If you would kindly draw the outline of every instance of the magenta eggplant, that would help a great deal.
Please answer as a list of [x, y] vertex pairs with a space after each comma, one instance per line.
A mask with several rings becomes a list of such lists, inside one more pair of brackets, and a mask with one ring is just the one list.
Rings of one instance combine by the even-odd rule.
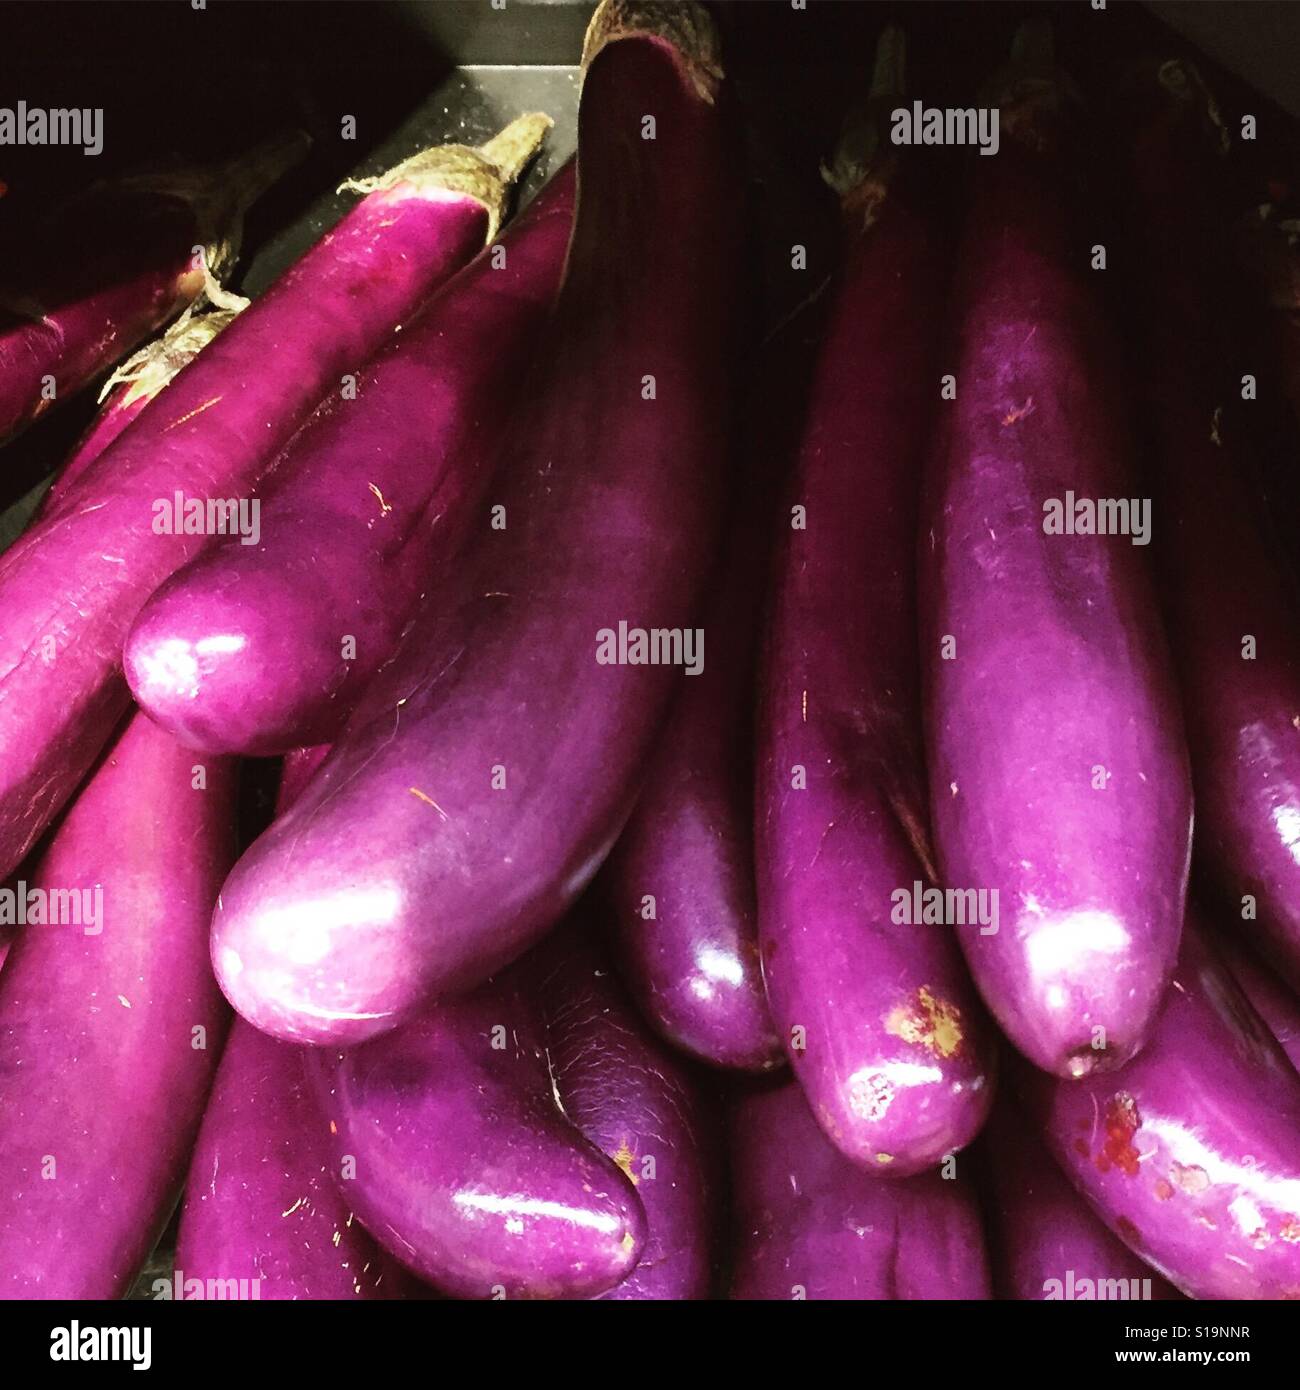
[[24, 283], [0, 289], [0, 443], [76, 391], [127, 353], [198, 296], [206, 284], [204, 270], [221, 275], [237, 256], [244, 210], [306, 152], [308, 137], [295, 131], [272, 139], [249, 154], [210, 168], [141, 174], [96, 187], [70, 206], [59, 210], [55, 224], [34, 234], [21, 259]]
[[1214, 945], [1238, 985], [1295, 1067], [1300, 1071], [1300, 1002], [1289, 988], [1246, 950], [1237, 937], [1221, 932], [1216, 935]]
[[201, 764], [143, 716], [135, 715], [76, 799], [25, 888], [26, 916], [0, 980], [0, 1297], [102, 1299], [122, 1296], [163, 1230], [179, 1193], [229, 1016], [207, 966], [206, 927], [222, 877], [233, 857], [233, 767], [223, 762]]
[[752, 834], [751, 745], [755, 631], [759, 609], [753, 594], [761, 590], [763, 537], [754, 527], [736, 525], [703, 623], [710, 650], [703, 672], [685, 683], [653, 752], [635, 809], [608, 860], [601, 878], [615, 918], [626, 982], [644, 1016], [673, 1044], [717, 1066], [760, 1072], [780, 1064], [782, 1054], [768, 1008], [758, 950]]
[[[944, 887], [998, 906], [998, 921], [958, 927], [977, 987], [1009, 1037], [1038, 1067], [1068, 1077], [1120, 1066], [1142, 1048], [1178, 949], [1190, 856], [1191, 794], [1179, 707], [1153, 592], [1143, 563], [1142, 502], [1135, 489], [1123, 391], [1114, 368], [1119, 352], [1088, 281], [1088, 214], [1078, 207], [1062, 82], [1044, 77], [1002, 105], [1003, 145], [995, 159], [979, 159], [958, 267], [955, 399], [934, 401], [943, 421], [928, 483], [921, 535], [923, 665], [927, 689], [927, 750], [934, 835]], [[1130, 527], [1118, 534], [1109, 519], [1128, 515]]]
[[[119, 667], [122, 643], [141, 604], [161, 582], [239, 520], [253, 524], [249, 492], [303, 418], [348, 368], [359, 365], [492, 231], [510, 177], [535, 148], [546, 118], [523, 118], [485, 148], [485, 155], [451, 146], [425, 152], [391, 172], [345, 219], [195, 359], [114, 444], [98, 456], [51, 514], [0, 557], [0, 607], [6, 615], [0, 652], [0, 875], [14, 868], [72, 791], [128, 705]], [[504, 173], [494, 156], [512, 165]]]
[[1185, 701], [1196, 792], [1198, 851], [1224, 890], [1238, 900], [1242, 928], [1300, 990], [1300, 734], [1295, 723], [1300, 707], [1300, 611], [1286, 561], [1271, 541], [1267, 519], [1252, 501], [1253, 445], [1239, 360], [1240, 316], [1233, 288], [1215, 268], [1226, 260], [1202, 127], [1204, 92], [1186, 64], [1163, 64], [1132, 119], [1140, 132], [1133, 142], [1128, 201], [1133, 220], [1128, 230], [1144, 415], [1150, 428], [1153, 493], [1162, 523], [1157, 539]]
[[1195, 1299], [1279, 1299], [1300, 1296], [1300, 1076], [1189, 918], [1180, 954], [1160, 1016], [1145, 1049], [1118, 1074], [1096, 1073], [1081, 1081], [1065, 1082], [1026, 1069], [1020, 1079], [1029, 1110], [1059, 1165], [1113, 1233], [1178, 1288]]
[[264, 489], [261, 545], [247, 546], [234, 536], [178, 573], [144, 606], [125, 645], [124, 670], [137, 701], [187, 745], [210, 751], [268, 754], [336, 736], [360, 691], [392, 651], [421, 590], [438, 588], [433, 557], [452, 557], [478, 509], [491, 474], [484, 461], [494, 435], [482, 422], [512, 403], [513, 387], [558, 285], [571, 226], [574, 190], [573, 169], [565, 167], [507, 237], [454, 279], [357, 379], [355, 399], [330, 401], [296, 437]]
[[[758, 733], [756, 832], [760, 937], [769, 1002], [785, 1049], [819, 1124], [846, 1157], [883, 1175], [904, 1177], [930, 1168], [975, 1137], [993, 1090], [987, 1030], [950, 927], [896, 911], [897, 895], [928, 884], [915, 629], [915, 532], [936, 312], [943, 292], [940, 239], [922, 191], [880, 164], [845, 180], [843, 266], [810, 396], [808, 422], [783, 512], [770, 598]], [[845, 602], [846, 593], [872, 596], [869, 602]]]
[[981, 1140], [991, 1208], [990, 1226], [997, 1297], [1022, 1301], [1163, 1300], [1180, 1298], [1176, 1291], [1111, 1233], [1067, 1181], [1035, 1133], [1032, 1124], [1004, 1096], [999, 1098]]
[[735, 1229], [732, 1300], [985, 1300], [991, 1296], [982, 1229], [976, 1201], [965, 1176], [943, 1177], [937, 1172], [894, 1181], [882, 1180], [850, 1163], [829, 1143], [810, 1112], [800, 1087], [794, 1081], [753, 1090], [739, 1098], [734, 1108], [730, 1135]]
[[[431, 994], [465, 990], [520, 954], [571, 906], [615, 840], [681, 671], [670, 664], [644, 664], [650, 630], [679, 638], [657, 656], [689, 660], [697, 602], [712, 556], [725, 447], [735, 223], [734, 164], [714, 94], [713, 29], [699, 6], [664, 11], [618, 2], [593, 18], [580, 114], [577, 216], [549, 351], [503, 444], [505, 472], [453, 615], [439, 593], [414, 615], [404, 644], [370, 688], [317, 776], [290, 812], [249, 849], [225, 886], [213, 925], [213, 966], [234, 1007], [259, 1028], [289, 1040], [350, 1044], [400, 1024]], [[644, 27], [661, 18], [677, 23], [689, 53]], [[645, 114], [657, 113], [657, 140], [639, 137]]]
[[613, 1287], [633, 1271], [647, 1240], [645, 1213], [628, 1177], [574, 1128], [555, 1101], [540, 1022], [514, 978], [502, 978], [466, 997], [434, 1005], [406, 1026], [344, 1053], [311, 1048], [307, 1061], [347, 1202], [377, 1239], [406, 1264], [447, 1294], [466, 1299], [591, 1297]]
[[233, 319], [237, 310], [215, 310], [197, 316], [185, 315], [115, 371], [108, 384], [109, 395], [92, 421], [60, 468], [34, 517], [37, 524], [56, 510], [64, 495], [97, 458], [196, 355]]
[[639, 1264], [627, 1279], [601, 1297], [613, 1300], [700, 1300], [709, 1296], [715, 1249], [720, 1174], [715, 1172], [719, 1135], [698, 1078], [646, 1029], [619, 988], [605, 954], [592, 934], [593, 920], [560, 929], [527, 961], [532, 995], [543, 1003], [548, 1061], [563, 1112], [584, 1136], [621, 1168], [636, 1189], [646, 1215], [647, 1233]]

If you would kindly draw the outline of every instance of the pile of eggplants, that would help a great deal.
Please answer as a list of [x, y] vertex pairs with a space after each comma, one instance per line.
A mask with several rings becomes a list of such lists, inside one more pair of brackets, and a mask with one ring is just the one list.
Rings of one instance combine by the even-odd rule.
[[[839, 212], [833, 263], [800, 311], [818, 342], [797, 389], [754, 337], [756, 202], [720, 33], [703, 4], [602, 0], [584, 42], [577, 150], [513, 222], [513, 188], [544, 143], [548, 117], [524, 116], [482, 147], [435, 146], [352, 188], [361, 201], [254, 303], [224, 292], [244, 207], [299, 150], [295, 135], [206, 173], [96, 188], [78, 215], [106, 219], [88, 260], [52, 239], [0, 294], [0, 438], [98, 379], [103, 403], [0, 565], [0, 1297], [117, 1298], [166, 1258], [150, 1297], [297, 1299], [844, 1300], [1278, 1299], [1300, 1286], [1300, 594], [1267, 502], [1278, 461], [1241, 382], [1290, 380], [1242, 299], [1278, 279], [1234, 270], [1234, 224], [1215, 195], [1223, 154], [1205, 81], [1183, 58], [1130, 71], [1106, 129], [1056, 59], [1045, 22], [1023, 25], [979, 99], [1001, 113], [995, 157], [896, 144], [890, 114], [911, 101], [904, 34], [887, 26], [824, 177]], [[757, 379], [791, 428], [768, 435], [750, 419]], [[1116, 217], [1098, 190], [1120, 173]]]

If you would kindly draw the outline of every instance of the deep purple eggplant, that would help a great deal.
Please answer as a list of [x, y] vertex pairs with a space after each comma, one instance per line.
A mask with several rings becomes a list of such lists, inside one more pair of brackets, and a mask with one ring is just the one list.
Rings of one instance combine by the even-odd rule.
[[[58, 508], [0, 557], [0, 607], [6, 615], [0, 638], [0, 875], [14, 868], [75, 787], [129, 703], [119, 667], [122, 643], [141, 604], [164, 579], [215, 540], [211, 504], [229, 503], [215, 521], [230, 530], [231, 509], [248, 502], [248, 493], [301, 421], [349, 368], [360, 365], [494, 229], [511, 178], [534, 150], [547, 120], [523, 117], [480, 153], [451, 146], [427, 151], [397, 167], [320, 242], [204, 350], [66, 492]], [[204, 534], [177, 532], [197, 518]]]
[[[924, 187], [884, 144], [870, 160], [839, 161], [843, 211], [843, 262], [810, 395], [807, 423], [786, 502], [773, 574], [758, 735], [756, 834], [760, 936], [769, 1002], [789, 1059], [827, 1136], [849, 1159], [883, 1174], [906, 1176], [931, 1168], [977, 1133], [993, 1093], [987, 1028], [949, 926], [899, 919], [895, 894], [928, 882], [915, 629], [915, 533], [937, 314], [943, 296], [942, 241]], [[901, 36], [891, 28], [881, 40], [874, 101], [890, 102], [901, 90]]]
[[195, 300], [208, 282], [204, 271], [220, 276], [237, 258], [244, 211], [305, 153], [309, 140], [299, 131], [272, 138], [247, 155], [211, 167], [134, 175], [97, 185], [32, 232], [20, 255], [11, 250], [11, 273], [21, 266], [22, 280], [0, 287], [0, 443], [76, 392]]
[[1257, 460], [1247, 415], [1257, 406], [1242, 400], [1240, 315], [1223, 268], [1230, 254], [1213, 195], [1214, 183], [1202, 126], [1204, 91], [1186, 64], [1162, 64], [1133, 108], [1127, 238], [1144, 420], [1150, 431], [1153, 492], [1162, 522], [1157, 538], [1173, 640], [1184, 692], [1196, 794], [1198, 851], [1224, 890], [1237, 899], [1243, 929], [1300, 990], [1300, 609], [1291, 575], [1251, 486]]
[[649, 1032], [629, 1004], [612, 971], [612, 966], [584, 921], [559, 929], [528, 962], [533, 996], [542, 1002], [550, 1069], [562, 1111], [583, 1135], [621, 1168], [636, 1189], [646, 1215], [647, 1233], [639, 1264], [627, 1279], [601, 1297], [616, 1300], [695, 1300], [708, 1298], [716, 1248], [720, 1174], [715, 1172], [720, 1134], [697, 1075]]
[[1157, 1022], [1146, 1048], [1118, 1074], [1096, 1073], [1081, 1081], [1064, 1082], [1026, 1068], [1020, 1080], [1030, 1111], [1059, 1165], [1113, 1233], [1183, 1292], [1197, 1299], [1295, 1299], [1300, 1289], [1300, 1076], [1189, 917], [1179, 958]]
[[540, 1019], [514, 975], [506, 975], [463, 998], [433, 1005], [406, 1026], [344, 1053], [310, 1048], [307, 1060], [345, 1198], [374, 1236], [404, 1263], [447, 1294], [466, 1299], [591, 1297], [615, 1286], [635, 1269], [647, 1237], [645, 1214], [630, 1179], [575, 1128], [556, 1100]]
[[1215, 947], [1238, 985], [1296, 1068], [1300, 1072], [1300, 1002], [1292, 991], [1261, 962], [1245, 950], [1237, 936], [1220, 932], [1215, 939]]
[[1178, 1299], [1180, 1295], [1108, 1230], [1068, 1182], [1034, 1132], [1033, 1126], [1004, 1095], [996, 1104], [981, 1141], [990, 1199], [995, 1288], [998, 1298], [1023, 1301], [1154, 1300]]
[[942, 1177], [938, 1172], [892, 1181], [882, 1180], [850, 1163], [828, 1142], [809, 1110], [801, 1088], [793, 1081], [750, 1091], [740, 1097], [734, 1109], [730, 1136], [735, 1230], [732, 1300], [920, 1300], [987, 1299], [991, 1297], [981, 1221], [973, 1192], [965, 1176]]
[[335, 737], [369, 678], [391, 654], [421, 590], [440, 587], [429, 556], [454, 557], [470, 525], [479, 522], [494, 432], [483, 423], [514, 404], [515, 384], [553, 301], [572, 224], [574, 169], [566, 165], [497, 248], [490, 248], [453, 280], [357, 379], [355, 400], [330, 400], [292, 441], [263, 490], [262, 544], [249, 547], [233, 536], [177, 573], [143, 608], [126, 643], [123, 667], [140, 705], [186, 744], [206, 751], [264, 755]]
[[[662, 11], [620, 1], [602, 5], [591, 23], [580, 115], [577, 219], [548, 349], [502, 444], [504, 473], [494, 499], [495, 531], [485, 508], [478, 547], [466, 560], [455, 614], [439, 592], [414, 615], [404, 644], [370, 688], [319, 773], [290, 812], [249, 849], [224, 888], [213, 926], [213, 965], [234, 1007], [258, 1027], [289, 1040], [351, 1044], [400, 1024], [432, 994], [468, 989], [527, 948], [574, 903], [617, 836], [681, 672], [671, 664], [638, 664], [637, 631], [676, 630], [684, 659], [713, 550], [725, 451], [736, 227], [735, 165], [714, 95], [718, 84], [712, 23], [696, 4]], [[653, 114], [658, 138], [641, 138]]]
[[206, 938], [212, 905], [233, 853], [233, 766], [222, 760], [202, 764], [144, 717], [136, 714], [77, 797], [36, 867], [25, 900], [43, 902], [66, 919], [80, 903], [79, 925], [26, 922], [0, 975], [0, 1297], [102, 1299], [123, 1296], [164, 1229], [181, 1187], [229, 1016], [208, 968]]
[[[1095, 239], [1079, 186], [1067, 81], [1028, 53], [990, 101], [1001, 109], [1002, 146], [995, 158], [978, 158], [958, 267], [954, 400], [934, 403], [943, 421], [932, 464], [922, 528], [922, 638], [932, 819], [942, 883], [952, 890], [997, 893], [997, 930], [965, 925], [958, 932], [977, 985], [1007, 1035], [1038, 1067], [1073, 1078], [1121, 1066], [1142, 1048], [1176, 957], [1189, 867], [1192, 799], [1179, 705], [1140, 540], [1141, 515], [1115, 340], [1101, 311], [1089, 259]], [[1083, 531], [1098, 502], [1128, 500], [1131, 535]]]

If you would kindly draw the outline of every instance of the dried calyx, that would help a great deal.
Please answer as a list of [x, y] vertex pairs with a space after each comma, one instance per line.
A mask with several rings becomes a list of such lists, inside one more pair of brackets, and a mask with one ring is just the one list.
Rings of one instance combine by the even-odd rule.
[[714, 101], [723, 76], [720, 41], [715, 24], [704, 6], [691, 0], [680, 3], [661, 3], [657, 0], [602, 0], [590, 21], [584, 40], [582, 67], [585, 72], [599, 52], [609, 44], [624, 38], [652, 36], [663, 40], [675, 50], [698, 94], [710, 104]]

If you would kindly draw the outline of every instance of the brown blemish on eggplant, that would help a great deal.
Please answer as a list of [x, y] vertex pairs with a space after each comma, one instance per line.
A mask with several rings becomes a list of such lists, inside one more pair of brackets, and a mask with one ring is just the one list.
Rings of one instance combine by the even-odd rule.
[[434, 808], [445, 823], [448, 819], [446, 812], [430, 797], [418, 788], [412, 787], [407, 790], [419, 799], [425, 802]]
[[1089, 1147], [1085, 1140], [1078, 1138], [1074, 1142], [1074, 1147], [1077, 1154], [1085, 1158], [1089, 1157]]
[[892, 1011], [886, 1020], [886, 1032], [911, 1044], [922, 1046], [934, 1055], [947, 1059], [954, 1055], [961, 1046], [963, 1039], [960, 1011], [949, 1002], [935, 996], [928, 987], [923, 986], [917, 991], [914, 1003], [910, 1006], [899, 1006]]
[[219, 396], [209, 400], [177, 419], [167, 426], [167, 432], [175, 428], [191, 419], [220, 402], [223, 397]]
[[1140, 1233], [1132, 1221], [1125, 1217], [1120, 1216], [1115, 1223], [1117, 1231], [1127, 1242], [1141, 1244]]
[[1015, 424], [1033, 414], [1036, 408], [1033, 397], [1029, 396], [1023, 405], [1012, 407], [1003, 417], [1001, 423], [1005, 427]]
[[1154, 1192], [1158, 1200], [1163, 1201], [1170, 1200], [1174, 1194], [1174, 1189], [1172, 1185], [1168, 1180], [1161, 1178], [1156, 1183], [1154, 1187]]
[[894, 1156], [887, 1153], [877, 1153], [875, 1156], [875, 1161], [883, 1166], [890, 1164], [894, 1161]]
[[1203, 1168], [1195, 1165], [1184, 1165], [1174, 1162], [1171, 1167], [1170, 1178], [1175, 1185], [1189, 1195], [1197, 1195], [1208, 1189], [1210, 1182], [1208, 1175]]
[[882, 1072], [855, 1075], [850, 1089], [849, 1104], [853, 1113], [868, 1121], [877, 1121], [885, 1116], [894, 1096], [894, 1089]]
[[634, 1186], [639, 1186], [639, 1179], [634, 1173], [632, 1167], [635, 1154], [629, 1145], [628, 1139], [625, 1135], [621, 1140], [617, 1150], [610, 1156], [616, 1165], [622, 1170]]
[[1294, 1216], [1288, 1216], [1279, 1228], [1278, 1232], [1279, 1238], [1288, 1243], [1300, 1243], [1300, 1220]]
[[1104, 1117], [1104, 1135], [1102, 1146], [1095, 1159], [1096, 1168], [1104, 1174], [1114, 1166], [1130, 1178], [1138, 1174], [1139, 1154], [1133, 1143], [1134, 1136], [1142, 1123], [1134, 1097], [1121, 1091], [1115, 1095], [1107, 1105]]

